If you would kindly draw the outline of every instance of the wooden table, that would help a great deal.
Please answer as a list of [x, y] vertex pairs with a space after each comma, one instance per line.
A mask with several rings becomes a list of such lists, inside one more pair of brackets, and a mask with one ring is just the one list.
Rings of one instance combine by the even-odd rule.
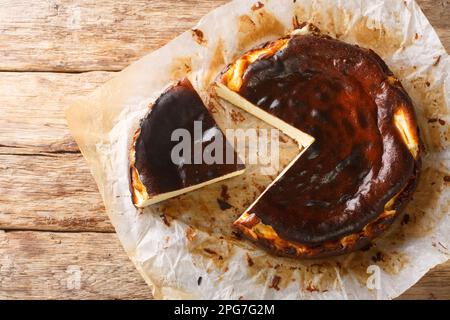
[[[105, 213], [104, 207], [85, 162], [68, 131], [63, 112], [68, 97], [86, 94], [112, 77], [118, 71], [145, 54], [163, 45], [175, 36], [193, 26], [200, 17], [227, 0], [187, 0], [181, 1], [151, 0], [50, 0], [44, 1], [0, 0], [0, 256], [0, 299], [42, 298], [47, 299], [124, 299], [151, 298], [150, 291], [125, 254]], [[402, 296], [403, 298], [450, 299], [450, 262], [433, 270], [415, 286]], [[419, 0], [420, 4], [448, 49], [450, 45], [450, 0]]]

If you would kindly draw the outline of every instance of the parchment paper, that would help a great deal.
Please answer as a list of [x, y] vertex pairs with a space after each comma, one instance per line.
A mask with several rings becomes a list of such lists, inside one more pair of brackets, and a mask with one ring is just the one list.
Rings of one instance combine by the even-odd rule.
[[[211, 12], [202, 19], [193, 31], [189, 30], [165, 46], [134, 63], [88, 97], [76, 99], [66, 111], [70, 129], [89, 165], [104, 200], [107, 212], [127, 253], [153, 291], [155, 298], [184, 299], [339, 299], [374, 298], [387, 299], [397, 297], [414, 284], [431, 268], [449, 259], [449, 185], [450, 155], [448, 149], [449, 125], [449, 57], [432, 27], [414, 1], [382, 0], [332, 0], [324, 1], [302, 0], [279, 0], [255, 1], [234, 1]], [[204, 99], [222, 128], [270, 127], [224, 102], [209, 97], [208, 90], [214, 78], [223, 67], [252, 46], [283, 35], [293, 28], [296, 22], [311, 21], [324, 32], [347, 42], [371, 48], [381, 55], [403, 84], [414, 101], [427, 151], [420, 183], [412, 201], [393, 227], [368, 250], [332, 259], [305, 261], [276, 257], [233, 234], [231, 224], [274, 177], [261, 176], [258, 166], [249, 166], [246, 174], [140, 211], [133, 206], [129, 189], [128, 151], [133, 133], [149, 106], [166, 87], [183, 76], [188, 76]], [[291, 140], [282, 136], [282, 165], [287, 164], [297, 152]], [[227, 198], [233, 209], [221, 211], [217, 199]]]

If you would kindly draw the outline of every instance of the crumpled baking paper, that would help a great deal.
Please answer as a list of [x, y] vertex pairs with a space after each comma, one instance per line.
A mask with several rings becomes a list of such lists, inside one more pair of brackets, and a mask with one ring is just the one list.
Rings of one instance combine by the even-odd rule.
[[[127, 253], [153, 291], [154, 298], [181, 299], [389, 299], [397, 297], [413, 285], [429, 270], [449, 259], [449, 184], [450, 156], [448, 149], [449, 123], [450, 59], [434, 30], [414, 1], [380, 0], [275, 0], [259, 1], [242, 0], [231, 2], [209, 13], [197, 25], [160, 49], [135, 62], [89, 96], [76, 99], [66, 111], [70, 129], [88, 163], [102, 195], [108, 214]], [[231, 223], [257, 196], [273, 178], [262, 175], [258, 166], [249, 166], [246, 174], [139, 211], [133, 206], [129, 189], [128, 152], [132, 135], [151, 104], [167, 86], [184, 76], [188, 76], [207, 104], [222, 129], [232, 128], [269, 127], [251, 116], [210, 95], [210, 86], [220, 70], [246, 50], [265, 41], [275, 39], [292, 30], [293, 26], [304, 21], [312, 22], [324, 32], [345, 41], [376, 50], [401, 80], [414, 102], [427, 152], [424, 158], [422, 175], [413, 199], [395, 225], [368, 250], [330, 259], [305, 261], [276, 257], [233, 234]], [[298, 151], [290, 139], [281, 136], [282, 155], [281, 164], [286, 165]], [[224, 198], [233, 206], [222, 212], [216, 200]]]

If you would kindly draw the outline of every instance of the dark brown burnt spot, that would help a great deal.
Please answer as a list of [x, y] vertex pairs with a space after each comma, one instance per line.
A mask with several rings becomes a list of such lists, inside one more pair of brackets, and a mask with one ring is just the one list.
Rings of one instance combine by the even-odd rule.
[[217, 251], [216, 253], [214, 250], [207, 248], [202, 249], [207, 253], [213, 255], [217, 255]]
[[282, 279], [280, 276], [276, 275], [274, 276], [273, 276], [271, 284], [269, 287], [270, 288], [278, 291], [280, 290], [279, 285]]
[[199, 29], [192, 29], [191, 32], [193, 37], [197, 43], [202, 45], [206, 45], [207, 43], [206, 39], [204, 37], [204, 32]]
[[232, 208], [233, 208], [233, 206], [229, 204], [229, 203], [224, 200], [220, 199], [217, 199], [217, 202], [219, 206], [222, 211], [228, 210]]
[[[256, 185], [255, 186], [260, 193], [262, 193], [266, 188], [267, 187], [259, 184], [258, 184]], [[256, 199], [257, 193], [254, 194], [254, 195]]]
[[443, 180], [444, 180], [445, 183], [450, 183], [450, 176], [444, 176]]
[[246, 254], [247, 262], [248, 266], [251, 267], [254, 265], [254, 262], [249, 253]]
[[364, 245], [361, 249], [361, 251], [365, 252], [371, 250], [372, 246], [373, 248], [373, 243], [369, 242], [371, 243], [368, 243], [365, 247]]
[[410, 219], [410, 215], [408, 214], [404, 214], [404, 216], [403, 216], [401, 224], [403, 225], [407, 225], [409, 223]]
[[258, 10], [264, 7], [264, 4], [259, 1], [257, 2], [256, 3], [252, 5], [251, 10], [254, 11]]
[[233, 109], [232, 109], [230, 114], [232, 121], [236, 123], [245, 121], [245, 118], [242, 113]]
[[437, 67], [439, 64], [441, 60], [441, 56], [438, 56], [433, 64], [434, 67]]
[[372, 261], [376, 263], [379, 262], [384, 261], [385, 257], [384, 259], [384, 254], [382, 252], [378, 251], [372, 258]]
[[239, 241], [243, 239], [243, 237], [242, 232], [234, 230], [232, 231], [232, 235], [236, 240], [240, 240]]
[[446, 122], [444, 120], [440, 119], [438, 121], [441, 126], [445, 126]]
[[191, 242], [195, 239], [196, 233], [196, 232], [192, 227], [188, 227], [186, 231], [186, 238], [187, 238], [189, 242]]

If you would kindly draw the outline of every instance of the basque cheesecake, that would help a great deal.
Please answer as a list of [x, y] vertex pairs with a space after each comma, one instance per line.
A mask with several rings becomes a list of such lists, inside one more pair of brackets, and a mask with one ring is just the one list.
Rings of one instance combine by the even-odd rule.
[[[224, 69], [214, 85], [217, 96], [242, 109], [283, 132], [294, 140], [300, 149], [298, 154], [234, 223], [235, 227], [250, 239], [276, 254], [300, 258], [319, 258], [342, 254], [364, 248], [391, 225], [408, 201], [417, 183], [421, 165], [422, 144], [412, 102], [400, 82], [375, 52], [323, 35], [314, 25], [306, 24], [283, 38], [266, 43], [247, 52]], [[190, 82], [185, 79], [167, 89], [155, 102], [135, 133], [130, 153], [131, 188], [133, 203], [139, 208], [160, 202], [243, 173], [245, 168], [235, 151], [226, 139]], [[207, 149], [218, 139], [222, 139], [221, 150], [225, 154], [232, 150], [234, 162], [209, 163], [199, 162], [194, 151], [174, 160], [173, 153], [177, 143], [172, 136], [177, 129], [182, 129], [189, 133], [192, 145]], [[195, 132], [197, 123], [202, 123], [199, 137]]]
[[[245, 168], [235, 151], [226, 139], [189, 80], [184, 79], [168, 89], [150, 106], [150, 110], [140, 124], [134, 135], [130, 152], [130, 164], [131, 190], [133, 202], [137, 207], [143, 207], [154, 204], [229, 178], [234, 177], [244, 172]], [[213, 144], [216, 139], [221, 139], [224, 155], [231, 151], [233, 155], [233, 161], [222, 161], [222, 163], [205, 163], [201, 153], [193, 152], [197, 146], [200, 150], [204, 150]], [[178, 142], [173, 139], [173, 132], [181, 129], [188, 134], [192, 151], [179, 157], [173, 158], [173, 151]]]
[[217, 95], [286, 133], [307, 148], [256, 200], [234, 223], [235, 227], [249, 238], [275, 253], [300, 258], [316, 258], [341, 254], [363, 248], [390, 225], [407, 202], [416, 185], [421, 165], [421, 144], [416, 118], [411, 100], [399, 81], [375, 52], [325, 36], [313, 25], [305, 25], [287, 36], [250, 50], [231, 64], [221, 73], [215, 86]]

